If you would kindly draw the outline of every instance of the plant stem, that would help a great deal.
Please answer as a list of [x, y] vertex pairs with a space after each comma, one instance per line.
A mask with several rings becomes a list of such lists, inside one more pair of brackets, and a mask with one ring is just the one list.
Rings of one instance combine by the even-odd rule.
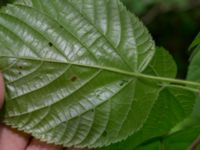
[[[143, 78], [155, 80], [159, 81], [172, 83], [180, 85], [189, 85], [195, 87], [199, 87], [200, 90], [200, 83], [196, 82], [189, 81], [177, 79], [169, 78], [154, 76], [142, 74], [139, 74], [138, 77]], [[199, 90], [198, 91], [199, 93]]]
[[198, 136], [196, 140], [195, 138], [195, 140], [190, 146], [188, 149], [189, 150], [195, 150], [200, 143], [200, 136]]
[[166, 87], [178, 88], [181, 89], [189, 91], [196, 93], [199, 93], [200, 92], [199, 89], [189, 87], [180, 85], [168, 84], [161, 84], [161, 86]]

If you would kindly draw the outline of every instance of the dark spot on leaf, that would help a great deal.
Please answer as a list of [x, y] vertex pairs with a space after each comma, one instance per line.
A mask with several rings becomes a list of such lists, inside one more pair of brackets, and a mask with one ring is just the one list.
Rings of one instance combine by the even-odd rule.
[[120, 86], [123, 86], [125, 84], [122, 82], [121, 81]]
[[94, 112], [96, 110], [93, 109], [90, 111]]
[[63, 28], [63, 26], [61, 25], [58, 27]]
[[20, 75], [23, 73], [19, 72], [17, 73]]
[[103, 134], [104, 137], [107, 136], [107, 131], [104, 131]]
[[129, 81], [125, 80], [122, 80], [119, 84], [120, 86], [124, 86], [124, 84], [125, 84]]
[[78, 78], [75, 76], [73, 76], [73, 78], [72, 76], [70, 80], [73, 82], [75, 82]]
[[50, 41], [48, 44], [51, 48], [53, 45]]
[[19, 69], [22, 69], [24, 67], [20, 66], [19, 65]]

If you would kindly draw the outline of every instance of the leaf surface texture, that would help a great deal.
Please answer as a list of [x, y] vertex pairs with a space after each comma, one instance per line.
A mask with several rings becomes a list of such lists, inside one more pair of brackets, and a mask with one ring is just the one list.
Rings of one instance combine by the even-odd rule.
[[98, 147], [108, 145], [126, 138], [141, 128], [146, 120], [159, 94], [160, 88], [154, 81], [139, 78], [135, 76], [130, 76], [131, 73], [144, 73], [154, 55], [155, 51], [154, 43], [146, 28], [142, 24], [135, 16], [128, 12], [124, 6], [117, 0], [29, 0], [27, 1], [18, 1], [1, 9], [0, 16], [0, 69], [3, 71], [6, 85], [6, 100], [4, 109], [1, 113], [4, 122], [7, 124], [31, 134], [38, 139], [52, 143], [61, 144], [68, 147], [72, 146], [81, 147]]

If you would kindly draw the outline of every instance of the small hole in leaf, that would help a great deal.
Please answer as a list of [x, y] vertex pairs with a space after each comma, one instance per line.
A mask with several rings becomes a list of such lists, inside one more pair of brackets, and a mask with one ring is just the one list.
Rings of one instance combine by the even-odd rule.
[[103, 134], [104, 137], [107, 136], [107, 131], [104, 131]]
[[51, 48], [53, 45], [50, 41], [48, 44]]
[[73, 78], [72, 76], [70, 80], [73, 82], [75, 82], [78, 78], [75, 76], [73, 76]]

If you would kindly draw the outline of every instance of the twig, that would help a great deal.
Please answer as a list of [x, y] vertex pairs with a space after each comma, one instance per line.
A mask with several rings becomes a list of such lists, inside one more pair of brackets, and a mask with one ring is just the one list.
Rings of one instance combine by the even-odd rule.
[[195, 150], [200, 143], [200, 136], [198, 136], [197, 139], [195, 139], [193, 143], [189, 146], [188, 150]]

